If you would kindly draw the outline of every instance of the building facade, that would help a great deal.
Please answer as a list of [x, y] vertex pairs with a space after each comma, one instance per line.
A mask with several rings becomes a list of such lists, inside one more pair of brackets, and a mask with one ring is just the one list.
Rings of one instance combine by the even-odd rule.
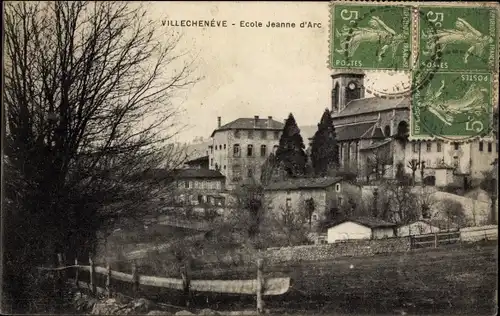
[[[483, 172], [491, 169], [491, 164], [498, 155], [498, 142], [495, 136], [485, 138], [467, 143], [450, 143], [439, 141], [404, 141], [409, 134], [410, 98], [398, 98], [390, 99], [375, 97], [365, 98], [364, 83], [364, 74], [360, 72], [347, 73], [342, 72], [332, 74], [332, 114], [337, 133], [341, 168], [356, 170], [359, 175], [363, 177], [371, 175], [386, 177], [394, 177], [396, 173], [398, 164], [403, 164], [406, 174], [412, 174], [412, 166], [418, 166], [415, 175], [418, 182], [428, 177], [432, 181], [440, 181], [439, 185], [448, 185], [452, 183], [460, 183], [464, 178], [473, 179], [483, 177]], [[496, 109], [494, 120], [498, 120], [498, 109]]]
[[396, 225], [376, 218], [364, 217], [357, 217], [359, 218], [345, 219], [331, 226], [327, 231], [327, 242], [332, 243], [353, 240], [361, 240], [378, 239], [394, 237], [395, 235], [395, 229]]
[[314, 210], [311, 215], [311, 224], [316, 225], [323, 219], [327, 211], [332, 207], [339, 207], [348, 202], [348, 198], [361, 193], [360, 188], [343, 180], [341, 177], [327, 177], [323, 178], [300, 178], [271, 183], [265, 189], [265, 198], [269, 212], [279, 217], [280, 215], [287, 214], [291, 212], [299, 216], [306, 215], [307, 201], [311, 199], [314, 203]]
[[238, 184], [246, 180], [260, 180], [262, 166], [268, 157], [270, 153], [275, 151], [278, 146], [284, 124], [274, 120], [270, 116], [266, 119], [262, 119], [257, 116], [253, 118], [240, 118], [224, 125], [221, 124], [221, 117], [218, 117], [217, 128], [213, 132], [211, 136], [212, 142], [209, 148], [209, 168], [212, 170], [219, 170], [226, 178], [226, 187], [231, 190]]

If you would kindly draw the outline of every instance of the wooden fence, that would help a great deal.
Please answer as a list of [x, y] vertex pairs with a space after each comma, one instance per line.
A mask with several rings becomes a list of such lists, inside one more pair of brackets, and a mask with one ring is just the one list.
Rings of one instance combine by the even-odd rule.
[[[39, 268], [40, 270], [55, 271], [59, 272], [61, 278], [65, 277], [65, 270], [74, 269], [74, 281], [77, 286], [81, 286], [86, 283], [80, 280], [79, 271], [85, 271], [89, 272], [88, 288], [95, 294], [99, 293], [111, 296], [113, 292], [112, 285], [112, 280], [116, 280], [128, 283], [132, 283], [134, 294], [137, 294], [140, 285], [164, 288], [182, 291], [185, 298], [186, 306], [189, 305], [190, 292], [210, 292], [226, 294], [256, 295], [257, 300], [257, 311], [262, 314], [264, 303], [263, 296], [268, 296], [281, 295], [287, 292], [291, 286], [292, 279], [288, 277], [276, 278], [264, 278], [264, 263], [262, 259], [257, 260], [256, 275], [256, 279], [244, 280], [191, 280], [190, 273], [188, 265], [184, 266], [181, 273], [181, 279], [159, 277], [153, 276], [139, 275], [136, 264], [132, 263], [132, 274], [111, 270], [109, 264], [105, 267], [96, 266], [92, 259], [89, 257], [89, 265], [80, 265], [76, 259], [74, 265], [64, 266], [62, 255], [58, 255], [59, 263], [59, 268]], [[97, 287], [96, 278], [97, 274], [105, 275], [106, 279], [104, 289]]]
[[460, 231], [456, 230], [458, 231], [444, 232], [434, 233], [421, 235], [417, 235], [411, 236], [411, 248], [414, 249], [434, 247], [435, 249], [441, 245], [452, 244], [461, 242], [461, 238]]

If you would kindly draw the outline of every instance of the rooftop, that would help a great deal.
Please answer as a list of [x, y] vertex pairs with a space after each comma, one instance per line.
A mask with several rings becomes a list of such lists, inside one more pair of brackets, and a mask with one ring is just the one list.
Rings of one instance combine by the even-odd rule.
[[339, 113], [332, 116], [335, 118], [343, 117], [347, 116], [351, 116], [368, 113], [377, 112], [395, 109], [402, 109], [406, 108], [409, 109], [410, 105], [410, 100], [407, 98], [403, 98], [391, 99], [375, 97], [366, 98], [353, 100], [348, 103], [345, 108]]
[[269, 184], [264, 190], [270, 191], [293, 190], [318, 189], [326, 188], [332, 185], [341, 181], [343, 177], [325, 177], [323, 178], [303, 178], [289, 179], [285, 181], [274, 182]]
[[[377, 127], [374, 121], [370, 122], [363, 122], [351, 125], [335, 126], [336, 133], [336, 137], [337, 141], [342, 141], [362, 139], [381, 139], [385, 138], [381, 129]], [[317, 126], [300, 126], [301, 134], [304, 139], [312, 140], [313, 136], [317, 130]]]
[[282, 130], [285, 124], [269, 118], [239, 118], [218, 128], [213, 131], [211, 136], [212, 138], [217, 131], [233, 130], [238, 129], [246, 130], [250, 129], [265, 130]]
[[176, 169], [172, 170], [166, 169], [151, 169], [140, 174], [135, 174], [131, 180], [154, 180], [159, 181], [163, 180], [186, 179], [222, 179], [225, 177], [220, 172], [216, 170], [204, 169]]
[[396, 224], [385, 221], [377, 218], [371, 217], [349, 217], [335, 223], [331, 225], [330, 226], [329, 228], [333, 227], [346, 222], [352, 222], [371, 228], [393, 227], [397, 226]]

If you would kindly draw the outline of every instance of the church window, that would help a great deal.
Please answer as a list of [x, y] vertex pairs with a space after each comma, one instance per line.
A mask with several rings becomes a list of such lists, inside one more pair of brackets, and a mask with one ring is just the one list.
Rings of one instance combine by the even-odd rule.
[[456, 142], [454, 144], [454, 150], [459, 150], [460, 144]]
[[480, 141], [479, 144], [479, 151], [483, 151], [484, 149], [484, 145], [482, 141]]
[[391, 129], [389, 125], [386, 125], [384, 129], [384, 136], [387, 137], [391, 136]]
[[490, 142], [488, 142], [488, 152], [492, 152], [492, 143]]
[[436, 145], [437, 145], [437, 152], [441, 152], [442, 150], [442, 146], [441, 142], [438, 141]]
[[340, 101], [339, 85], [338, 82], [335, 84], [335, 88], [332, 91], [332, 110], [338, 110], [339, 105]]

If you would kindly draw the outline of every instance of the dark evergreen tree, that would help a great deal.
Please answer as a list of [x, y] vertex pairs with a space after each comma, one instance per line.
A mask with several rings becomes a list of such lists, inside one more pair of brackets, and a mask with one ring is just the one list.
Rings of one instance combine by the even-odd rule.
[[276, 161], [280, 167], [284, 169], [288, 176], [295, 177], [300, 176], [305, 174], [307, 161], [307, 155], [305, 152], [305, 147], [302, 136], [300, 134], [300, 130], [297, 125], [292, 113], [291, 112], [286, 122], [279, 142], [279, 146], [276, 152]]
[[311, 160], [314, 171], [317, 176], [325, 176], [330, 168], [334, 168], [339, 165], [339, 160], [335, 129], [330, 111], [326, 108], [318, 125], [318, 129], [313, 138], [311, 146]]

